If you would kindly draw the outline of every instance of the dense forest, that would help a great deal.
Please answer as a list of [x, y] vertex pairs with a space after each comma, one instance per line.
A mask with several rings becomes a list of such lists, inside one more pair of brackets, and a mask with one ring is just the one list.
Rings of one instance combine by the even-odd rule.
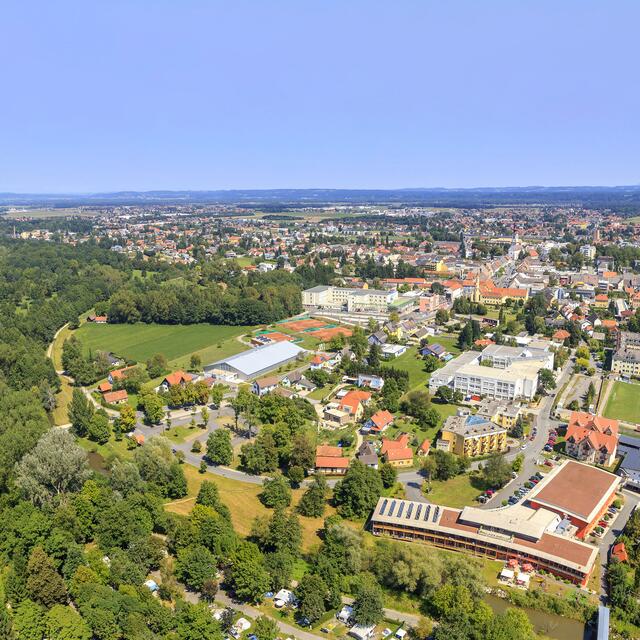
[[214, 324], [235, 325], [249, 325], [269, 323], [297, 314], [301, 312], [301, 277], [281, 270], [257, 274], [246, 274], [241, 271], [236, 262], [219, 260], [206, 263], [187, 277], [161, 282], [135, 279], [120, 289], [104, 304], [98, 306], [97, 310], [106, 313], [111, 323], [153, 322], [167, 324], [190, 324], [206, 322]]

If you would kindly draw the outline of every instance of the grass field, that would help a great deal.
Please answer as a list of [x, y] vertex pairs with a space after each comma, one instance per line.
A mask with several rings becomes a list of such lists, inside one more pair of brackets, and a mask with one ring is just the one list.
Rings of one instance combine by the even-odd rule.
[[[253, 519], [257, 516], [271, 515], [273, 510], [266, 508], [260, 501], [258, 497], [262, 489], [260, 485], [242, 482], [209, 473], [202, 474], [193, 466], [186, 464], [183, 467], [188, 484], [188, 497], [166, 504], [166, 510], [186, 516], [194, 506], [199, 487], [204, 479], [213, 481], [218, 487], [221, 500], [231, 509], [233, 525], [236, 531], [244, 536], [249, 535]], [[323, 525], [323, 518], [310, 518], [299, 516], [303, 532], [303, 547], [305, 552], [321, 542], [318, 533]], [[293, 491], [293, 505], [297, 504], [305, 489], [298, 489]], [[331, 515], [336, 512], [332, 507], [327, 506], [324, 517]]]
[[432, 490], [427, 496], [429, 501], [436, 504], [459, 508], [470, 505], [475, 505], [475, 498], [482, 492], [471, 485], [471, 479], [469, 474], [463, 474], [446, 481], [432, 481], [431, 486]]
[[632, 423], [640, 423], [640, 385], [637, 384], [614, 381], [604, 412], [604, 416], [608, 418], [616, 419]]
[[82, 342], [86, 351], [105, 350], [124, 358], [143, 362], [156, 353], [163, 353], [174, 367], [187, 366], [191, 353], [199, 353], [204, 365], [249, 348], [234, 338], [250, 331], [251, 327], [235, 326], [221, 326], [204, 324], [184, 325], [136, 324], [99, 324], [85, 323], [77, 330], [76, 335]]

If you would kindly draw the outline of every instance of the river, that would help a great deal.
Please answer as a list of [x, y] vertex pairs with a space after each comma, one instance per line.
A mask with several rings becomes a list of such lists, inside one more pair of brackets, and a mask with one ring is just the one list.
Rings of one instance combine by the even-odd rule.
[[[546, 637], [558, 640], [587, 640], [591, 637], [589, 628], [583, 623], [578, 621], [553, 614], [528, 608], [521, 608], [528, 616], [536, 632]], [[512, 606], [508, 601], [488, 593], [484, 598], [485, 602], [492, 608], [495, 613], [502, 613], [508, 608]]]

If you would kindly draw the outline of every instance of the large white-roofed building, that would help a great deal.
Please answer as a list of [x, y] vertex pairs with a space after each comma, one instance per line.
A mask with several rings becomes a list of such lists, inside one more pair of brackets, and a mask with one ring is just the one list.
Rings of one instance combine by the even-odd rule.
[[206, 375], [218, 375], [229, 379], [236, 378], [240, 380], [246, 380], [262, 376], [294, 360], [307, 351], [287, 340], [250, 349], [203, 367]]
[[553, 368], [553, 353], [547, 350], [524, 347], [511, 347], [499, 345], [490, 345], [481, 352], [468, 351], [447, 363], [444, 367], [433, 372], [429, 382], [430, 393], [435, 393], [440, 386], [447, 386], [464, 394], [484, 396], [509, 401], [520, 398], [531, 400], [537, 392], [539, 371], [543, 368]]

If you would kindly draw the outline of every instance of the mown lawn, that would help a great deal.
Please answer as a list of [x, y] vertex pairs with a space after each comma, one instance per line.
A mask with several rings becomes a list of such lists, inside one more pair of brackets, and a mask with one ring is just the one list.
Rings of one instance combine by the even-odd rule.
[[604, 416], [608, 418], [621, 420], [632, 423], [640, 423], [640, 384], [629, 383], [614, 381], [604, 412]]
[[482, 492], [471, 485], [471, 479], [469, 474], [463, 474], [446, 481], [431, 481], [431, 491], [427, 495], [427, 499], [435, 504], [449, 506], [456, 508], [461, 508], [465, 506], [476, 504], [474, 499]]
[[198, 353], [204, 365], [210, 363], [249, 348], [238, 341], [236, 337], [250, 332], [252, 328], [243, 326], [224, 326], [204, 324], [185, 325], [135, 324], [101, 324], [85, 323], [77, 330], [76, 335], [82, 342], [86, 352], [101, 350], [111, 352], [123, 358], [143, 362], [156, 353], [163, 353], [174, 367], [187, 366], [191, 354]]

